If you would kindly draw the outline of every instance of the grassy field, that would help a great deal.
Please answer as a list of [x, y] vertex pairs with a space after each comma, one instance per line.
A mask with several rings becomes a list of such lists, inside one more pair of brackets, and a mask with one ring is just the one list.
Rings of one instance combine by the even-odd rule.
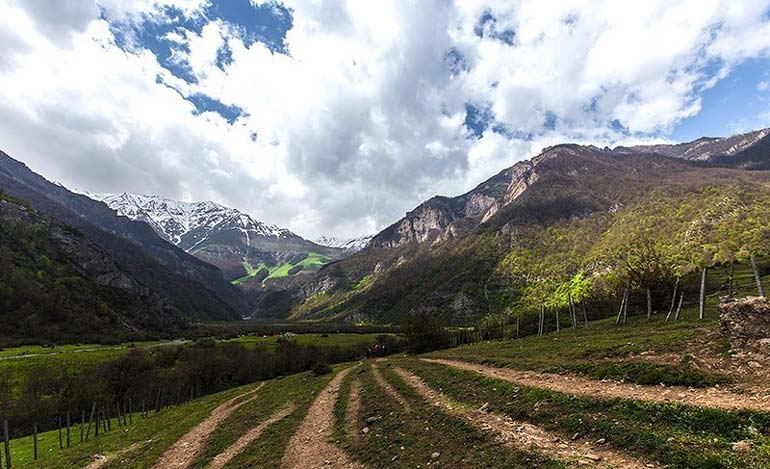
[[[533, 451], [514, 451], [503, 447], [490, 435], [477, 432], [468, 423], [457, 417], [446, 414], [427, 402], [387, 369], [383, 371], [387, 379], [406, 400], [411, 408], [407, 411], [397, 402], [386, 394], [373, 378], [371, 368], [364, 366], [357, 372], [349, 374], [344, 381], [336, 407], [336, 436], [350, 453], [370, 467], [419, 467], [433, 465], [441, 467], [505, 467], [528, 468], [562, 468], [566, 465], [542, 456]], [[346, 431], [346, 406], [353, 380], [360, 384], [361, 407], [353, 427], [355, 435]], [[435, 453], [439, 454], [436, 460], [431, 457]], [[361, 432], [364, 427], [370, 430], [366, 433]]]
[[289, 276], [289, 271], [296, 266], [302, 266], [301, 272], [316, 272], [325, 264], [332, 260], [330, 257], [319, 253], [310, 252], [306, 258], [294, 264], [286, 262], [275, 265], [268, 265], [264, 263], [260, 263], [256, 266], [251, 265], [248, 261], [241, 262], [247, 274], [232, 281], [232, 284], [239, 285], [252, 278], [263, 269], [267, 269], [268, 275], [265, 280], [272, 278], [280, 278]]

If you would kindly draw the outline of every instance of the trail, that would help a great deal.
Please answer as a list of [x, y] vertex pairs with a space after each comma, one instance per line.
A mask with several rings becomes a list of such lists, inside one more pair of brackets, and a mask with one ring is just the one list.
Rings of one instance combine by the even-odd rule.
[[305, 419], [290, 440], [283, 458], [281, 466], [287, 468], [298, 468], [302, 469], [319, 468], [347, 468], [364, 469], [363, 465], [354, 461], [339, 448], [330, 442], [334, 431], [334, 408], [337, 399], [341, 381], [351, 369], [349, 368], [339, 372], [319, 394], [311, 405]]
[[267, 427], [285, 418], [296, 410], [296, 406], [292, 404], [284, 408], [265, 421], [252, 428], [248, 432], [243, 435], [234, 443], [221, 453], [213, 458], [212, 462], [207, 467], [207, 469], [219, 469], [225, 466], [231, 460], [238, 455], [251, 443], [258, 438]]
[[411, 410], [409, 403], [406, 400], [390, 383], [385, 380], [376, 365], [372, 365], [372, 370], [373, 376], [378, 385], [391, 397], [398, 402], [403, 407], [405, 411], [410, 412]]
[[431, 388], [419, 377], [400, 368], [395, 368], [396, 372], [421, 395], [435, 405], [452, 414], [458, 415], [480, 431], [493, 433], [501, 444], [521, 450], [533, 449], [552, 458], [564, 461], [576, 462], [581, 465], [590, 464], [594, 467], [633, 469], [659, 468], [662, 466], [646, 461], [642, 461], [628, 454], [614, 450], [606, 446], [584, 441], [572, 441], [562, 436], [528, 423], [514, 421], [508, 417], [486, 412], [481, 409], [473, 410], [453, 401], [442, 393]]
[[510, 382], [523, 386], [535, 387], [569, 394], [594, 397], [632, 399], [662, 403], [677, 402], [694, 406], [725, 409], [753, 409], [763, 411], [770, 411], [770, 391], [765, 395], [739, 394], [720, 388], [695, 389], [678, 386], [648, 386], [625, 383], [612, 380], [594, 380], [573, 375], [569, 376], [528, 371], [521, 371], [505, 368], [499, 368], [455, 360], [422, 358], [423, 361], [441, 364], [479, 373], [486, 376]]
[[182, 469], [190, 466], [210, 435], [214, 432], [218, 425], [236, 410], [257, 397], [256, 395], [236, 403], [238, 399], [255, 393], [265, 385], [264, 381], [254, 389], [225, 401], [214, 409], [209, 416], [178, 440], [168, 449], [161, 456], [152, 467], [156, 469]]

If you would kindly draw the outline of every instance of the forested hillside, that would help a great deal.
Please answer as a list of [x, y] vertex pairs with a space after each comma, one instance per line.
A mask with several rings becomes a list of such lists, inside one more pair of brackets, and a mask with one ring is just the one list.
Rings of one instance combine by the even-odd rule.
[[40, 343], [90, 341], [102, 340], [105, 336], [115, 340], [172, 334], [188, 325], [182, 313], [119, 266], [109, 254], [76, 230], [60, 223], [0, 194], [0, 326], [5, 343], [35, 341]]
[[627, 149], [612, 150], [569, 145], [551, 147], [530, 162], [521, 163], [487, 181], [472, 192], [454, 199], [433, 198], [408, 214], [406, 218], [376, 236], [370, 247], [321, 271], [316, 281], [306, 284], [291, 312], [294, 318], [345, 319], [354, 321], [397, 322], [408, 314], [423, 311], [438, 314], [457, 324], [491, 315], [538, 311], [542, 308], [569, 308], [569, 301], [593, 303], [608, 313], [607, 301], [617, 301], [628, 286], [632, 302], [646, 303], [646, 289], [650, 290], [650, 307], [655, 311], [669, 309], [671, 291], [677, 281], [689, 283], [685, 302], [697, 301], [699, 276], [701, 268], [767, 254], [770, 240], [768, 208], [770, 204], [770, 174], [764, 171], [723, 168], [701, 161], [689, 162], [678, 156]]

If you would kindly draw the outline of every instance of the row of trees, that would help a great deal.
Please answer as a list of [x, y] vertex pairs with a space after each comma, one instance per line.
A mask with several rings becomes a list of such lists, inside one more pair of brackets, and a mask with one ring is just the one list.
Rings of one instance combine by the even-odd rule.
[[[699, 312], [701, 319], [705, 313], [705, 288], [709, 269], [715, 266], [743, 262], [752, 264], [758, 295], [764, 295], [755, 257], [770, 254], [770, 189], [757, 183], [730, 186], [712, 186], [693, 192], [654, 192], [633, 204], [617, 209], [612, 213], [598, 214], [549, 227], [528, 227], [512, 240], [509, 254], [498, 266], [497, 275], [505, 279], [516, 294], [513, 309], [537, 315], [542, 308], [568, 311], [571, 317], [575, 303], [594, 302], [617, 297], [624, 291], [641, 291], [646, 301], [646, 312], [649, 319], [658, 310], [670, 317], [683, 296], [682, 279], [687, 276], [699, 275]], [[727, 288], [732, 295], [732, 274]]]
[[[275, 345], [262, 344], [252, 347], [237, 343], [220, 343], [207, 339], [190, 345], [136, 349], [112, 361], [96, 364], [85, 361], [66, 364], [42, 364], [30, 367], [6, 368], [0, 375], [0, 415], [8, 420], [12, 432], [17, 436], [31, 433], [36, 422], [40, 431], [55, 428], [57, 417], [70, 412], [74, 416], [89, 410], [95, 401], [99, 408], [114, 409], [117, 403], [132, 402], [135, 410], [155, 408], [159, 404], [174, 403], [183, 398], [208, 394], [244, 384], [308, 370], [323, 364], [351, 361], [363, 356], [367, 345], [325, 346], [299, 343], [295, 340], [279, 339]], [[382, 343], [387, 343], [388, 353], [396, 353], [402, 349], [399, 340], [393, 335], [385, 335], [377, 338]]]

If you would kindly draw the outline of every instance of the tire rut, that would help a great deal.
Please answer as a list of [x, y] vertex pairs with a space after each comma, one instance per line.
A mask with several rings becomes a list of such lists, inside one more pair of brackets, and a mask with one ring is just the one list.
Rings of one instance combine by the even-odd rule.
[[243, 405], [256, 398], [256, 395], [236, 403], [240, 398], [254, 394], [265, 385], [264, 381], [256, 388], [227, 400], [218, 406], [201, 422], [185, 434], [163, 453], [160, 458], [150, 467], [157, 469], [181, 469], [189, 467], [194, 461], [208, 438], [222, 421]]
[[384, 378], [381, 373], [379, 369], [375, 364], [371, 366], [373, 376], [376, 382], [386, 393], [389, 396], [399, 403], [403, 408], [406, 412], [410, 412], [411, 408], [409, 404], [405, 398], [388, 382]]
[[352, 460], [345, 452], [330, 441], [334, 432], [334, 409], [338, 396], [341, 381], [350, 372], [351, 367], [339, 372], [319, 394], [311, 405], [303, 422], [290, 440], [283, 458], [281, 466], [285, 468], [299, 468], [303, 469], [318, 468], [341, 468], [362, 469], [366, 466]]
[[222, 452], [213, 458], [207, 469], [220, 469], [235, 457], [241, 453], [250, 444], [259, 437], [264, 430], [269, 426], [285, 418], [291, 414], [296, 410], [296, 406], [292, 404], [285, 407], [265, 421], [252, 428], [243, 435], [234, 443]]
[[419, 377], [400, 368], [395, 368], [396, 372], [413, 388], [430, 402], [448, 413], [459, 416], [480, 431], [494, 434], [498, 442], [506, 446], [522, 450], [533, 449], [554, 459], [602, 468], [644, 469], [663, 467], [652, 462], [640, 460], [628, 454], [588, 442], [572, 441], [568, 438], [551, 432], [529, 423], [515, 421], [508, 417], [486, 412], [481, 409], [473, 410], [452, 400], [442, 393], [430, 387]]
[[676, 402], [699, 407], [717, 408], [726, 410], [751, 409], [762, 411], [770, 411], [770, 393], [766, 396], [739, 394], [720, 388], [693, 389], [680, 386], [660, 386], [638, 385], [609, 380], [595, 380], [573, 375], [569, 376], [528, 371], [520, 371], [507, 368], [499, 368], [456, 360], [422, 358], [423, 361], [440, 364], [478, 373], [489, 377], [514, 383], [518, 385], [551, 390], [574, 395], [608, 398], [632, 399], [644, 401], [663, 403]]

